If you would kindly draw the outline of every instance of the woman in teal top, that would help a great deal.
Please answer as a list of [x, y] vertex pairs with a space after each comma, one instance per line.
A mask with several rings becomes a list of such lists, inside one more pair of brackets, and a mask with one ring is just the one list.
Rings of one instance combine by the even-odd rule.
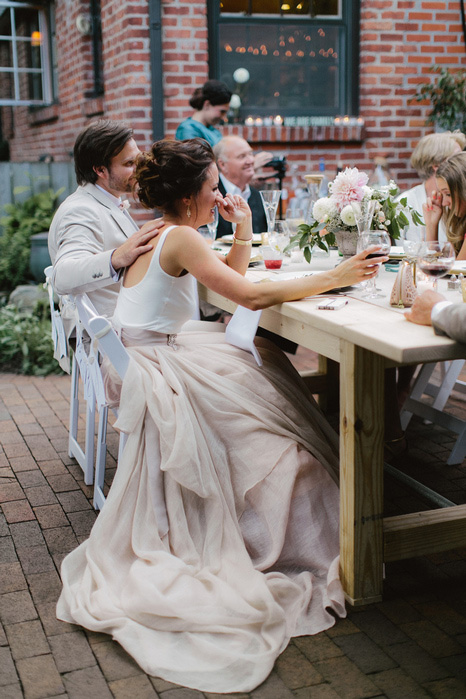
[[199, 137], [204, 138], [212, 147], [222, 138], [222, 134], [214, 125], [222, 123], [228, 111], [230, 99], [232, 94], [225, 83], [215, 80], [209, 80], [201, 87], [195, 90], [190, 100], [190, 105], [196, 110], [192, 116], [184, 120], [178, 127], [175, 136], [176, 140], [184, 140]]

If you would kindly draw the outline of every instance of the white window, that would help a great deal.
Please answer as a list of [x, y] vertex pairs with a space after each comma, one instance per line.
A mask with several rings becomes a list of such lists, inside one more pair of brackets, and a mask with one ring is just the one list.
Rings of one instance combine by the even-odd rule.
[[49, 26], [50, 6], [42, 4], [4, 0], [0, 0], [0, 106], [15, 105], [40, 105], [49, 104], [53, 98], [53, 92], [51, 76], [51, 46]]

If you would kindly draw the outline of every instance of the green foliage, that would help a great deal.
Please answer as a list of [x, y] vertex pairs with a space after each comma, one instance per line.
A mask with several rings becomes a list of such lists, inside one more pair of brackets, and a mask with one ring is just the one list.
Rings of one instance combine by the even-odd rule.
[[0, 308], [0, 364], [2, 371], [40, 376], [62, 373], [58, 363], [53, 357], [53, 347], [51, 337], [51, 325], [47, 303], [40, 302], [33, 313], [20, 312], [14, 305], [8, 305]]
[[439, 75], [434, 81], [419, 86], [414, 98], [418, 102], [428, 99], [432, 106], [432, 110], [427, 119], [427, 123], [436, 124], [442, 128], [448, 130], [460, 129], [462, 132], [466, 126], [466, 71], [462, 70], [455, 72], [450, 72], [447, 68], [439, 66], [433, 66], [431, 71]]
[[23, 202], [3, 205], [7, 215], [0, 220], [0, 224], [3, 228], [3, 234], [0, 238], [0, 290], [8, 293], [14, 290], [18, 285], [29, 283], [32, 277], [29, 269], [30, 259], [31, 236], [48, 230], [57, 204], [57, 198], [64, 189], [54, 192], [51, 188], [46, 191], [34, 194]]

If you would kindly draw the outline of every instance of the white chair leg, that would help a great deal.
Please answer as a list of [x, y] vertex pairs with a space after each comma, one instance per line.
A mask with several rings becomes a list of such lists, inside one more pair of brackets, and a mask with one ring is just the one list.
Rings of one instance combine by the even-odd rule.
[[87, 401], [86, 416], [86, 425], [85, 444], [84, 463], [82, 466], [84, 474], [84, 481], [86, 485], [91, 485], [94, 481], [94, 444], [95, 422], [95, 400]]
[[433, 407], [442, 411], [453, 389], [464, 364], [464, 360], [459, 360], [455, 360], [450, 362], [448, 367], [445, 372], [445, 375], [433, 404]]
[[402, 430], [406, 430], [414, 412], [412, 409], [421, 398], [425, 391], [436, 365], [436, 363], [430, 363], [424, 365], [420, 370], [415, 381], [413, 388], [402, 409], [400, 417]]
[[79, 368], [74, 354], [73, 354], [71, 379], [70, 400], [69, 438], [68, 450], [68, 454], [70, 457], [74, 457], [74, 444], [77, 440], [77, 435], [79, 411], [79, 400], [78, 396], [79, 388]]
[[96, 462], [94, 486], [94, 493], [93, 504], [95, 509], [100, 510], [105, 502], [105, 498], [103, 490], [104, 485], [106, 458], [106, 446], [107, 428], [108, 410], [107, 406], [103, 406], [99, 414], [98, 437], [96, 457]]

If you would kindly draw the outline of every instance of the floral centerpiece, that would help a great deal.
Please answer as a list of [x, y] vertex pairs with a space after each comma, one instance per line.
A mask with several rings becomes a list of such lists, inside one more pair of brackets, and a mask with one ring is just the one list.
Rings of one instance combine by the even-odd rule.
[[[310, 263], [313, 247], [316, 246], [325, 251], [331, 246], [335, 245], [335, 234], [344, 231], [354, 232], [356, 240], [358, 232], [355, 210], [365, 202], [375, 201], [374, 212], [371, 224], [371, 229], [381, 229], [388, 232], [392, 239], [398, 239], [402, 232], [410, 225], [409, 214], [416, 225], [423, 225], [423, 221], [417, 211], [408, 205], [406, 198], [397, 199], [399, 192], [398, 186], [391, 180], [389, 184], [369, 188], [367, 174], [355, 168], [347, 168], [336, 176], [333, 182], [329, 184], [329, 195], [318, 199], [313, 206], [309, 223], [302, 224], [298, 227], [297, 234], [291, 238], [289, 248], [299, 246], [303, 251], [305, 259]], [[352, 202], [358, 204], [353, 208]]]

